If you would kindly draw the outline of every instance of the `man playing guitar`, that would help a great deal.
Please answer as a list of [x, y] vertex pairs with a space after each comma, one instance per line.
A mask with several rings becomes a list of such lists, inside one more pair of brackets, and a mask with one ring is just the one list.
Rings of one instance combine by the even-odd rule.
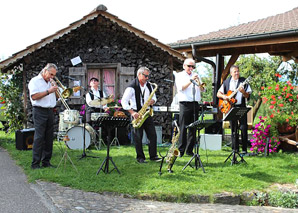
[[[230, 110], [225, 111], [220, 108], [227, 109], [229, 109], [233, 106], [225, 106], [230, 104], [234, 105], [235, 103], [235, 107], [246, 107], [246, 99], [248, 99], [249, 98], [252, 91], [250, 85], [245, 82], [247, 82], [245, 78], [241, 77], [240, 76], [239, 71], [239, 67], [235, 65], [231, 65], [230, 71], [231, 77], [225, 80], [218, 91], [217, 96], [220, 100], [218, 101], [221, 103], [219, 107], [221, 111], [225, 113], [226, 113]], [[247, 120], [247, 116], [243, 116], [239, 122], [240, 122], [240, 126], [242, 143], [242, 149], [243, 153], [247, 154], [247, 147], [248, 135], [247, 131], [248, 129]], [[234, 124], [235, 126], [237, 121], [230, 121], [230, 126], [232, 131], [234, 130]], [[232, 138], [232, 141], [237, 143], [231, 143], [234, 144], [238, 144], [239, 138]], [[230, 94], [228, 93], [233, 93], [234, 95], [232, 98]], [[243, 88], [243, 86], [242, 86], [244, 82], [246, 83]], [[235, 147], [236, 149], [238, 148], [239, 150], [239, 147]], [[232, 133], [234, 136], [233, 131]], [[235, 99], [233, 100], [230, 99]]]

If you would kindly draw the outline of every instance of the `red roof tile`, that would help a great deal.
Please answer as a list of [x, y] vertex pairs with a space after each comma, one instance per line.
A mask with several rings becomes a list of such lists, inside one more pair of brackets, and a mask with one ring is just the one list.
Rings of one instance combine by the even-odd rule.
[[298, 7], [297, 7], [287, 12], [255, 21], [250, 22], [212, 32], [183, 40], [179, 40], [176, 42], [169, 44], [170, 46], [183, 45], [183, 44], [196, 43], [213, 40], [215, 41], [217, 40], [238, 38], [254, 36], [262, 34], [271, 34], [285, 31], [298, 30]]

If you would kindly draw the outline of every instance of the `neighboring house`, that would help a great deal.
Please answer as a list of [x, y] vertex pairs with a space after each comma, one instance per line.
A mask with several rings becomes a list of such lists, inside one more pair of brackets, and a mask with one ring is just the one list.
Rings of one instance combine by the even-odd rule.
[[[122, 97], [124, 90], [128, 84], [136, 75], [137, 69], [141, 66], [147, 66], [152, 72], [150, 81], [157, 83], [158, 87], [156, 94], [158, 98], [157, 105], [164, 106], [170, 106], [172, 99], [172, 88], [162, 80], [165, 79], [173, 79], [172, 71], [181, 69], [184, 58], [181, 54], [161, 42], [106, 11], [106, 6], [101, 5], [79, 20], [66, 27], [19, 52], [4, 61], [0, 62], [0, 69], [7, 72], [22, 63], [23, 69], [24, 107], [28, 116], [28, 126], [32, 125], [31, 104], [29, 100], [29, 95], [27, 85], [30, 79], [38, 74], [47, 62], [55, 63], [59, 69], [58, 79], [66, 86], [73, 87], [75, 78], [75, 83], [79, 83], [83, 87], [80, 92], [69, 98], [68, 103], [72, 108], [79, 109], [84, 103], [83, 97], [86, 92], [83, 88], [88, 88], [88, 82], [91, 77], [99, 77], [101, 88], [118, 99]], [[164, 134], [171, 135], [171, 113], [157, 113], [154, 118], [157, 125], [162, 125]], [[75, 58], [79, 58], [82, 62], [75, 65], [70, 61]]]

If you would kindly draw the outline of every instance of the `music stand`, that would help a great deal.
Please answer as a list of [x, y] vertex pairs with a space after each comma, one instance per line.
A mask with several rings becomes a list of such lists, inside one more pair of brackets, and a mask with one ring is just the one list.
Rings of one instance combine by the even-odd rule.
[[[232, 145], [233, 149], [231, 153], [224, 162], [224, 163], [229, 159], [231, 159], [231, 165], [236, 164], [240, 162], [246, 162], [243, 157], [243, 155], [240, 155], [239, 152], [239, 125], [238, 123], [242, 116], [246, 116], [247, 112], [252, 108], [240, 107], [234, 107], [224, 116], [223, 121], [236, 121], [234, 126], [232, 128]], [[239, 161], [237, 161], [237, 155], [242, 159]], [[232, 160], [231, 158], [232, 156]]]
[[[98, 175], [98, 173], [102, 170], [104, 173], [111, 173], [115, 168], [120, 175], [120, 172], [115, 164], [109, 154], [111, 139], [111, 131], [117, 127], [125, 127], [129, 124], [130, 120], [129, 118], [115, 117], [99, 117], [97, 121], [99, 126], [105, 126], [107, 130], [108, 134], [107, 143], [107, 155], [103, 162], [102, 163], [96, 174]], [[109, 161], [111, 161], [114, 167], [110, 172], [109, 171]]]
[[[195, 133], [198, 129], [199, 130], [198, 135], [198, 140], [196, 140], [196, 142], [195, 147], [196, 145], [195, 153], [192, 157], [184, 167], [182, 170], [184, 170], [187, 166], [191, 166], [193, 168], [191, 164], [190, 164], [194, 158], [195, 160], [195, 167], [197, 170], [200, 166], [205, 174], [205, 171], [202, 163], [200, 158], [199, 151], [200, 132], [200, 130], [201, 130], [209, 126], [214, 123], [216, 122], [212, 120], [213, 121], [208, 120], [206, 121], [202, 120], [198, 120], [194, 122], [187, 126], [185, 127], [188, 128], [195, 128]], [[205, 113], [202, 113], [202, 117], [201, 117], [203, 120], [203, 114]]]

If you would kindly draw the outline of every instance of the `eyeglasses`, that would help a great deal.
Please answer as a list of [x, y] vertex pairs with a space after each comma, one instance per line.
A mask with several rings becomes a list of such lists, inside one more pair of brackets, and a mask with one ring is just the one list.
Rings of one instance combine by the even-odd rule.
[[149, 75], [147, 75], [143, 73], [142, 74], [145, 78], [149, 78]]
[[193, 65], [187, 65], [187, 67], [195, 69], [195, 66]]

